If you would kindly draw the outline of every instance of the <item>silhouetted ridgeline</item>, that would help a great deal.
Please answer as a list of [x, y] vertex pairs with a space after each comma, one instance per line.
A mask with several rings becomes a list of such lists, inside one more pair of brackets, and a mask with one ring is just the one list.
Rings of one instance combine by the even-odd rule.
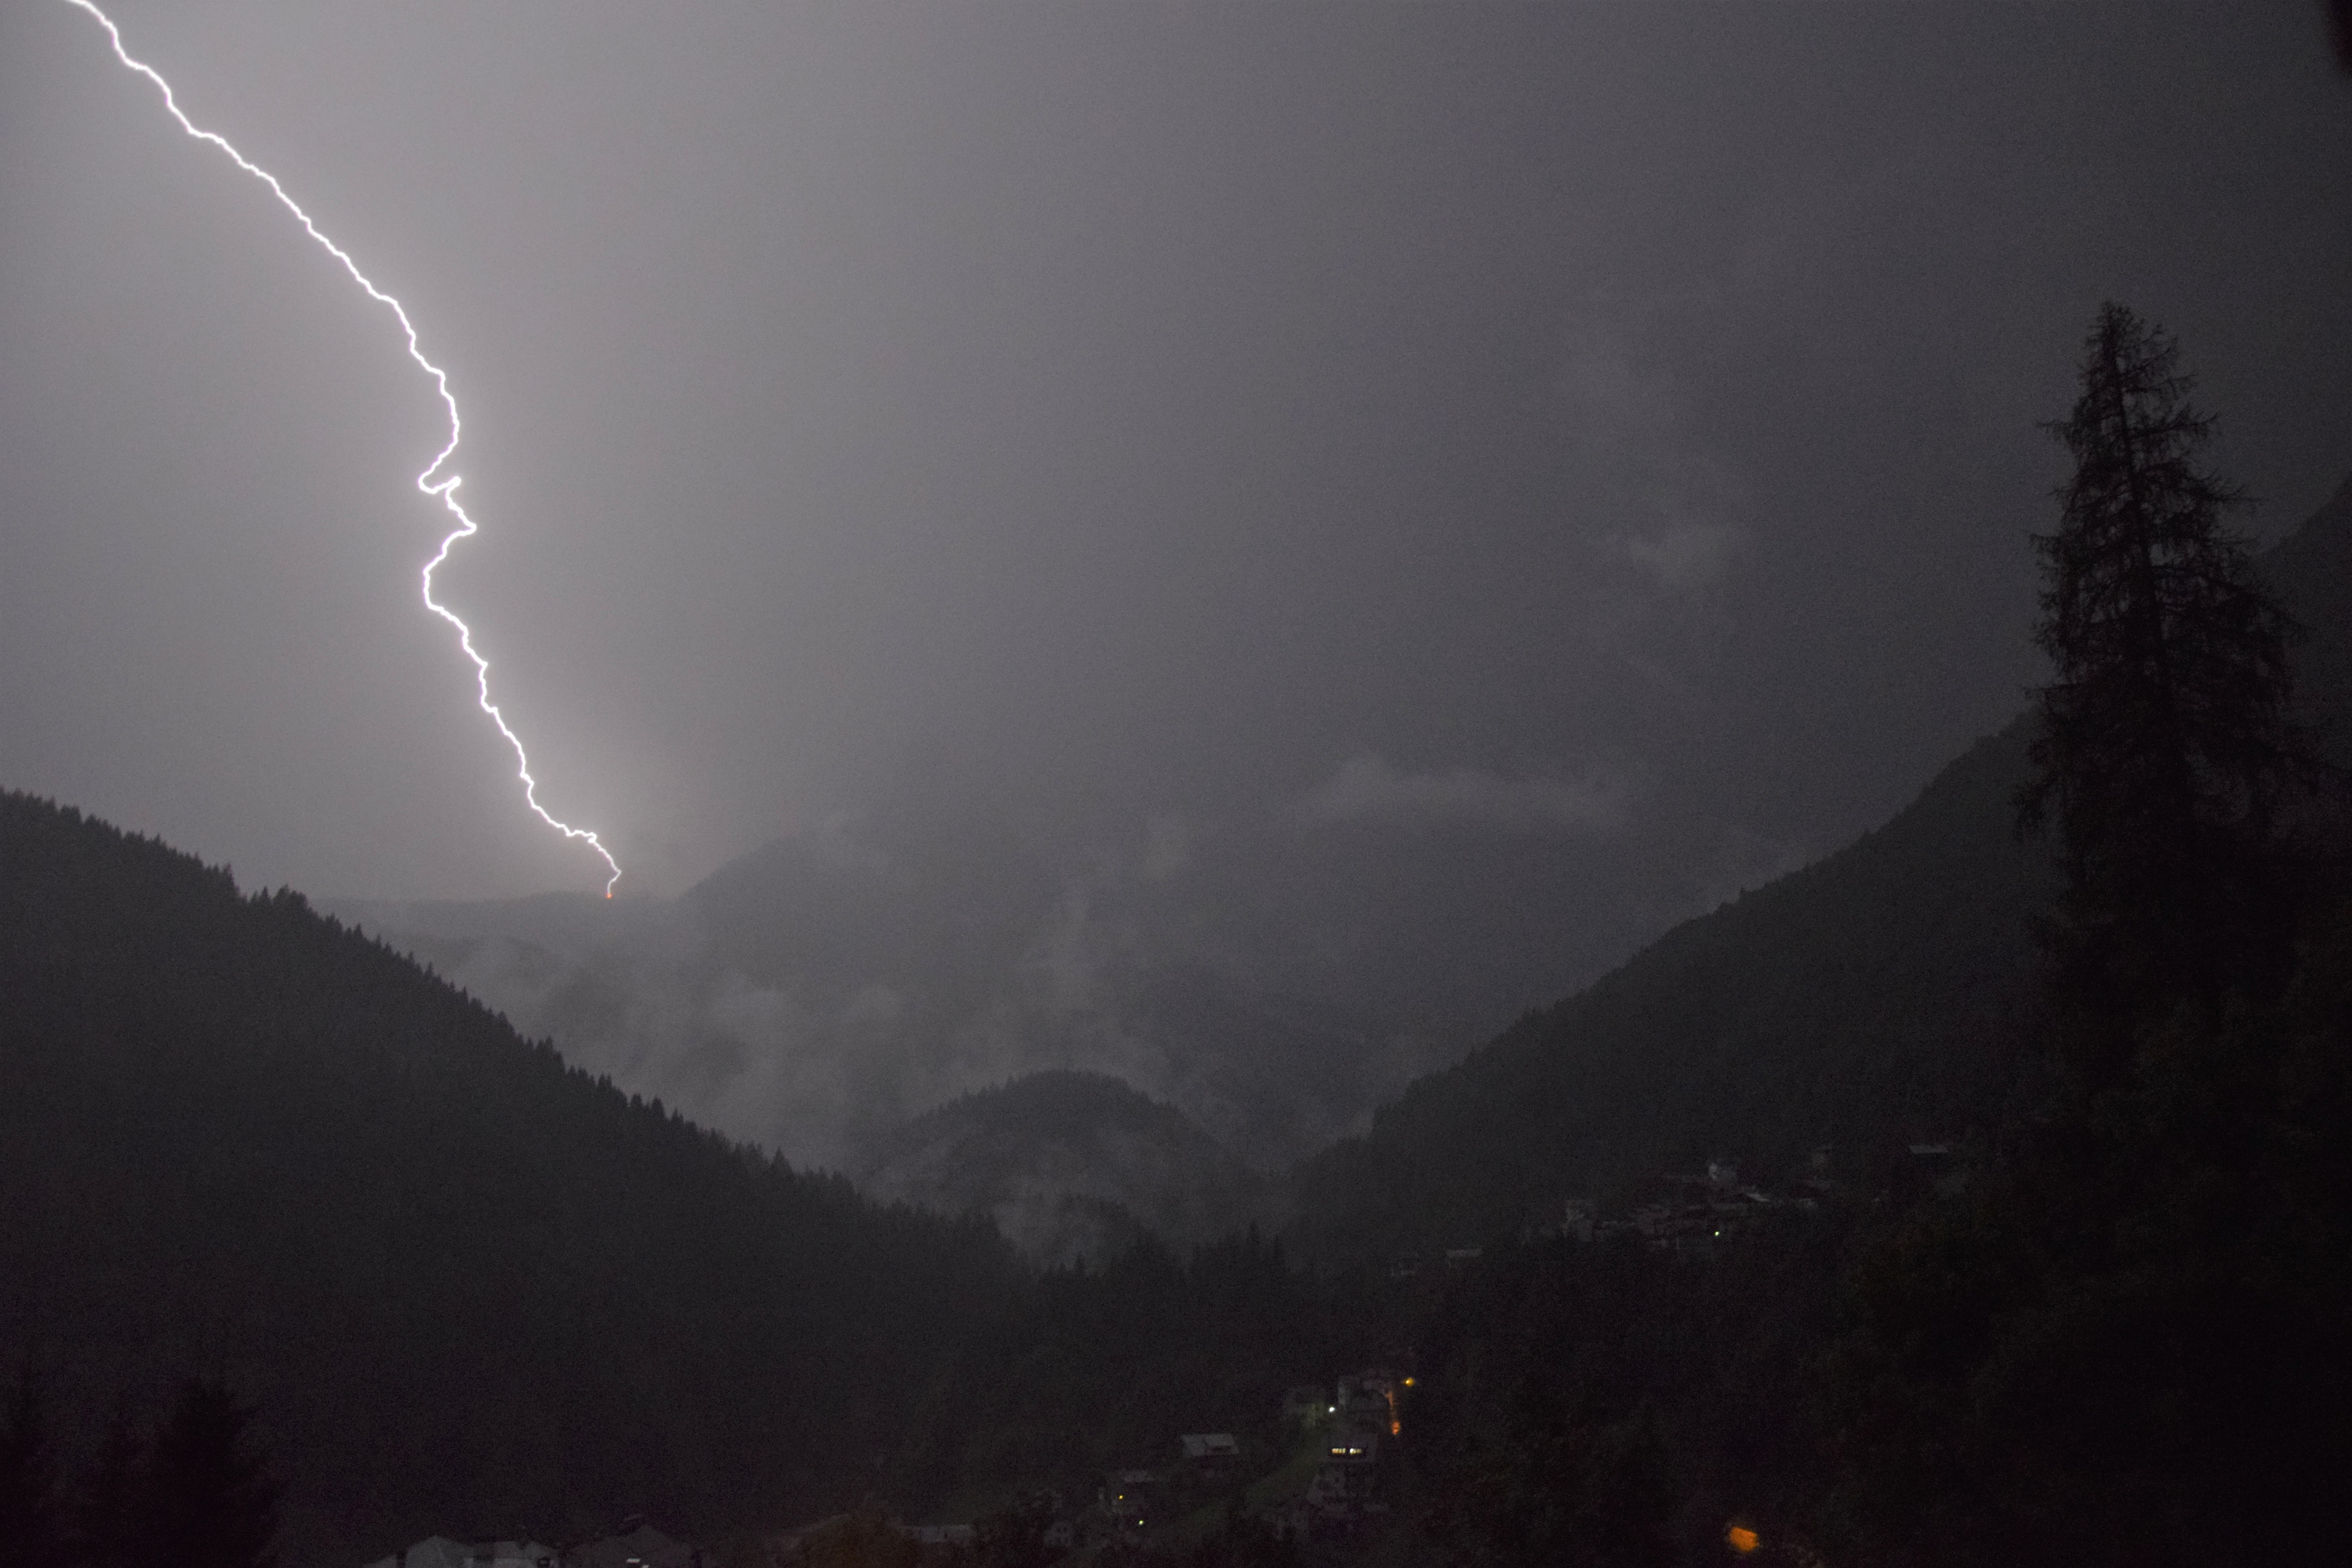
[[1307, 1227], [1320, 1250], [1342, 1250], [1373, 1237], [1420, 1248], [1493, 1238], [1556, 1217], [1570, 1195], [1617, 1201], [1644, 1179], [1723, 1156], [1762, 1176], [1785, 1174], [1824, 1143], [1851, 1168], [1900, 1138], [1953, 1135], [2003, 1089], [2012, 1071], [2032, 966], [2030, 923], [2054, 887], [2044, 851], [2012, 838], [2010, 803], [2024, 761], [2020, 727], [1975, 746], [1895, 820], [1837, 854], [1680, 927], [1584, 992], [1527, 1018], [1457, 1068], [1423, 1080], [1377, 1114], [1372, 1131], [1311, 1162], [1300, 1174]]
[[2305, 716], [2321, 730], [2321, 742], [2337, 765], [2352, 767], [2352, 479], [2347, 479], [2327, 503], [2301, 528], [2279, 542], [2261, 562], [2264, 575], [2302, 626], [2303, 637], [2295, 651], [2297, 693]]
[[961, 1321], [996, 1306], [1010, 1259], [992, 1232], [864, 1205], [847, 1187], [748, 1153], [573, 1070], [460, 994], [283, 893], [240, 898], [226, 872], [38, 800], [0, 796], [0, 1333], [11, 1360], [29, 1350], [68, 1403], [102, 1416], [119, 1394], [149, 1397], [184, 1370], [223, 1371], [262, 1406], [266, 1433], [289, 1479], [289, 1543], [301, 1552], [455, 1532], [607, 1523], [617, 1506], [649, 1503], [711, 1523], [751, 1507], [780, 1514], [866, 1483], [923, 1388], [952, 1361]]
[[[1826, 1144], [1832, 1175], [1870, 1182], [1908, 1141], [1954, 1142], [2000, 1124], [2021, 1088], [2019, 1049], [2033, 1030], [2034, 922], [2057, 888], [2048, 851], [2014, 837], [2014, 794], [2026, 774], [2022, 721], [1954, 761], [1904, 813], [1842, 851], [1675, 930], [1584, 992], [1528, 1016], [1460, 1065], [1422, 1079], [1376, 1114], [1373, 1130], [1308, 1162], [1299, 1171], [1300, 1237], [1322, 1256], [1362, 1257], [1483, 1241], [1558, 1219], [1564, 1198], [1621, 1199], [1645, 1179], [1720, 1156], [1769, 1181], [1791, 1173]], [[2299, 700], [2340, 760], [2352, 760], [2352, 481], [2263, 561], [2264, 573], [2307, 631], [2296, 652]]]
[[226, 872], [47, 802], [6, 793], [0, 802], [0, 1365], [29, 1356], [70, 1426], [60, 1435], [69, 1466], [79, 1466], [120, 1398], [150, 1410], [188, 1373], [224, 1377], [260, 1411], [257, 1430], [283, 1472], [289, 1563], [356, 1562], [428, 1534], [579, 1539], [641, 1509], [700, 1539], [815, 1517], [875, 1490], [913, 1510], [1043, 1480], [1075, 1488], [1187, 1428], [1246, 1426], [1329, 1355], [1328, 1321], [1269, 1247], [1236, 1242], [1181, 1263], [1149, 1247], [1106, 1272], [1037, 1276], [989, 1226], [867, 1204], [844, 1180], [793, 1172], [574, 1070], [457, 990], [283, 892], [242, 898]]
[[[1179, 1260], [1147, 1244], [1104, 1270], [1036, 1274], [987, 1225], [880, 1208], [572, 1069], [463, 994], [286, 893], [242, 898], [226, 872], [45, 802], [0, 794], [0, 1353], [42, 1371], [78, 1464], [120, 1397], [151, 1408], [188, 1373], [220, 1377], [252, 1402], [285, 1479], [289, 1563], [353, 1563], [429, 1533], [579, 1538], [641, 1508], [698, 1539], [808, 1519], [876, 1491], [908, 1511], [995, 1503], [1017, 1486], [1086, 1487], [1106, 1468], [1152, 1460], [1173, 1434], [1268, 1422], [1283, 1388], [1419, 1342], [1432, 1405], [1420, 1458], [1433, 1496], [1496, 1499], [1444, 1526], [1474, 1555], [1525, 1497], [1549, 1496], [1550, 1455], [1609, 1457], [1657, 1506], [1625, 1526], [1648, 1542], [1669, 1514], [1713, 1531], [1706, 1509], [1815, 1496], [1826, 1459], [1798, 1460], [1795, 1370], [1833, 1318], [1835, 1225], [1727, 1242], [1727, 1269], [1688, 1272], [1671, 1253], [1518, 1249], [1404, 1287], [1300, 1277], [1255, 1238]], [[2024, 739], [2016, 729], [1973, 747], [1895, 820], [1835, 856], [1678, 929], [1584, 993], [1527, 1018], [1458, 1068], [1424, 1079], [1300, 1175], [1301, 1234], [1328, 1258], [1370, 1262], [1556, 1222], [1565, 1196], [1621, 1200], [1660, 1173], [1725, 1156], [1769, 1183], [1830, 1144], [1832, 1176], [1863, 1179], [1906, 1142], [2015, 1125], [2033, 1017], [2032, 923], [2054, 887], [2045, 853], [2010, 833]], [[2344, 748], [2352, 731], [2352, 489], [2268, 559], [2311, 637], [2300, 653], [2305, 706]], [[1016, 1180], [1070, 1107], [1003, 1098], [944, 1110], [899, 1155], [974, 1184]], [[2266, 1209], [2319, 1260], [2343, 1257], [2334, 1164]], [[1622, 1291], [1657, 1292], [1691, 1332], [1661, 1342]], [[1534, 1363], [1575, 1372], [1549, 1391], [1478, 1371]], [[2299, 1108], [2280, 1147], [2336, 1157]], [[1183, 1127], [1137, 1122], [1149, 1148], [1187, 1148]], [[2336, 1012], [2288, 1036], [2336, 1041]]]

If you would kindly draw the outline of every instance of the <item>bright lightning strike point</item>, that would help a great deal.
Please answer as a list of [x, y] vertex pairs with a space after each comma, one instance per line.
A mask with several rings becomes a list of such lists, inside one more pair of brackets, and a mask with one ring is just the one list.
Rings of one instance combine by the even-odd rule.
[[127, 52], [119, 26], [90, 0], [65, 0], [93, 17], [107, 32], [116, 57], [123, 66], [152, 82], [161, 94], [166, 110], [188, 136], [216, 148], [244, 172], [263, 183], [310, 237], [337, 261], [369, 297], [393, 312], [404, 337], [408, 356], [434, 381], [448, 419], [449, 439], [415, 481], [423, 492], [437, 500], [457, 522], [422, 569], [421, 590], [424, 605], [456, 629], [459, 647], [475, 667], [478, 705], [513, 750], [528, 808], [567, 838], [586, 844], [610, 868], [604, 893], [609, 900], [623, 872], [594, 831], [572, 826], [551, 815], [536, 798], [536, 784], [524, 746], [489, 694], [489, 662], [476, 649], [468, 624], [434, 596], [433, 577], [456, 544], [480, 531], [456, 497], [462, 476], [446, 471], [457, 449], [463, 426], [446, 373], [422, 353], [418, 332], [400, 301], [367, 278], [350, 255], [327, 237], [274, 175], [247, 158], [221, 134], [197, 127], [179, 106], [173, 88], [157, 70]]

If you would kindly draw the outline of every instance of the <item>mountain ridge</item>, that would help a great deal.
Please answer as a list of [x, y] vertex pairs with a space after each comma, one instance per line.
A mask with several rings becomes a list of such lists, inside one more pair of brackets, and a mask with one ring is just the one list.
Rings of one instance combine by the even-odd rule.
[[[1659, 1173], [1724, 1159], [1769, 1180], [1828, 1171], [1865, 1190], [1885, 1179], [1906, 1143], [1989, 1137], [2018, 1095], [2032, 1095], [2029, 1047], [2036, 1027], [2034, 923], [2058, 886], [2047, 847], [2013, 829], [2032, 721], [2023, 716], [1942, 769], [1908, 807], [1843, 848], [1673, 929], [1590, 986], [1526, 1016], [1459, 1063], [1422, 1079], [1375, 1112], [1370, 1131], [1310, 1158], [1293, 1173], [1297, 1237], [1316, 1255], [1374, 1261], [1378, 1253], [1474, 1244], [1552, 1223], [1568, 1199], [1616, 1203]], [[2298, 704], [2339, 760], [2352, 759], [2352, 479], [2315, 513], [2256, 563], [2306, 632], [2296, 654]]]
[[863, 1455], [899, 1446], [920, 1390], [951, 1365], [972, 1325], [995, 1314], [1016, 1263], [988, 1227], [869, 1205], [843, 1179], [803, 1174], [590, 1076], [388, 948], [319, 915], [290, 891], [240, 895], [227, 872], [56, 805], [11, 793], [0, 798], [0, 1350], [54, 1373], [53, 1403], [93, 1417], [194, 1370], [222, 1373], [262, 1405], [264, 1432], [287, 1472], [287, 1547], [293, 1560], [334, 1561], [454, 1528], [579, 1535], [629, 1506], [716, 1521], [854, 1499], [872, 1477]]
[[1176, 1108], [1151, 1100], [1110, 1075], [1055, 1068], [970, 1093], [901, 1123], [876, 1139], [852, 1173], [862, 1190], [880, 1201], [909, 1203], [941, 1214], [987, 1213], [1001, 1233], [1033, 1258], [1053, 1265], [1107, 1262], [1148, 1234], [1179, 1251], [1213, 1241], [1265, 1218], [1268, 1186]]

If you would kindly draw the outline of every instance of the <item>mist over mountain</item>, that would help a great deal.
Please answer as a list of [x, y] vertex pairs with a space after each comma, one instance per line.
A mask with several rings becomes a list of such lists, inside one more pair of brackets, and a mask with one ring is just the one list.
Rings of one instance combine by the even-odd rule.
[[[840, 819], [744, 857], [672, 902], [560, 896], [489, 904], [337, 902], [331, 907], [423, 959], [576, 1062], [795, 1160], [866, 1174], [898, 1169], [887, 1192], [955, 1212], [977, 1205], [1047, 1257], [1092, 1249], [1132, 1218], [1175, 1238], [1197, 1235], [1154, 1177], [1139, 1186], [1098, 1142], [1033, 1148], [1025, 1198], [972, 1171], [927, 1183], [897, 1167], [910, 1118], [1037, 1073], [1096, 1073], [1175, 1110], [1214, 1141], [1219, 1159], [1181, 1163], [1222, 1194], [1223, 1157], [1269, 1174], [1380, 1126], [1309, 1173], [1310, 1215], [1372, 1200], [1340, 1167], [1392, 1144], [1473, 1081], [1491, 1085], [1442, 1116], [1450, 1185], [1465, 1207], [1406, 1222], [1424, 1188], [1339, 1224], [1348, 1235], [1504, 1230], [1548, 1212], [1567, 1189], [1613, 1188], [1664, 1163], [1727, 1152], [1781, 1164], [1822, 1143], [1878, 1148], [1898, 1134], [1949, 1136], [1988, 1114], [2020, 1037], [2047, 871], [2009, 827], [2024, 741], [2015, 726], [1955, 762], [1916, 805], [1854, 846], [1789, 879], [1794, 851], [1725, 831], [1684, 847], [1677, 908], [1612, 877], [1629, 838], [1660, 832], [1626, 781], [1407, 773], [1369, 756], [1343, 767], [1314, 793], [1243, 826], [1121, 817], [1100, 804], [1057, 826], [902, 799], [862, 820]], [[2339, 752], [2352, 746], [2352, 486], [2265, 556], [2265, 570], [2307, 627], [2297, 655], [2308, 715]], [[1559, 1071], [1565, 1018], [1620, 1011], [1612, 1043], [1575, 1047], [1577, 1088], [1524, 1082], [1501, 1062]], [[1747, 888], [1753, 896], [1669, 937], [1582, 994], [1579, 989], [1681, 917], [1710, 910]], [[1063, 1206], [1133, 1202], [1135, 1214], [1061, 1230]], [[1530, 1016], [1460, 1073], [1431, 1079], [1517, 1016]], [[1528, 1121], [1517, 1141], [1485, 1134]]]
[[1035, 1072], [1067, 1069], [1107, 1075], [1181, 1111], [1243, 1163], [1271, 1171], [1361, 1127], [1373, 1106], [1532, 1006], [1598, 972], [1670, 920], [1784, 869], [1791, 851], [1726, 830], [1684, 851], [1686, 875], [1660, 894], [1625, 847], [1664, 830], [1625, 802], [1622, 782], [1409, 773], [1365, 757], [1306, 797], [1239, 824], [1122, 816], [1102, 804], [1049, 822], [907, 797], [780, 841], [726, 867], [674, 901], [560, 896], [480, 904], [328, 900], [324, 905], [417, 956], [574, 1061], [799, 1162], [848, 1170], [871, 1164], [873, 1142], [912, 1115]]
[[0, 16], [0, 1568], [2262, 1568], [2338, 1558], [2352, 1418], [2352, 0], [1411, 5], [891, 0], [858, 5], [49, 1]]
[[919, 1390], [957, 1355], [954, 1312], [989, 1313], [1015, 1261], [987, 1228], [869, 1208], [846, 1187], [731, 1144], [528, 1043], [480, 1005], [281, 891], [242, 897], [226, 872], [47, 802], [0, 796], [0, 1354], [44, 1377], [58, 1408], [79, 1415], [59, 1439], [77, 1457], [118, 1400], [134, 1410], [189, 1373], [222, 1374], [267, 1409], [262, 1431], [289, 1485], [286, 1543], [292, 1562], [350, 1562], [439, 1529], [589, 1531], [631, 1502], [709, 1521], [809, 1508], [869, 1483], [873, 1453], [898, 1443]]
[[[241, 896], [226, 873], [44, 802], [0, 797], [0, 1186], [6, 1351], [59, 1370], [85, 1412], [201, 1362], [259, 1394], [291, 1476], [289, 1537], [331, 1552], [488, 1516], [592, 1529], [622, 1499], [648, 1498], [719, 1528], [831, 1507], [879, 1478], [917, 1500], [1095, 1474], [1202, 1422], [1262, 1419], [1281, 1385], [1393, 1339], [1416, 1298], [1376, 1269], [1303, 1278], [1255, 1238], [1175, 1257], [1150, 1236], [1203, 1237], [1251, 1211], [1258, 1183], [1186, 1113], [1109, 1076], [1040, 1070], [863, 1131], [856, 1169], [896, 1210], [693, 1127], [671, 1106], [628, 1096], [291, 893]], [[1677, 928], [1619, 968], [1382, 1105], [1369, 1133], [1310, 1159], [1297, 1174], [1296, 1237], [1343, 1268], [1437, 1245], [1509, 1239], [1577, 1194], [1617, 1204], [1644, 1177], [1707, 1156], [1783, 1177], [1821, 1143], [1865, 1214], [1874, 1159], [1916, 1137], [1974, 1143], [2032, 1100], [2032, 922], [2053, 887], [2043, 848], [2011, 831], [2023, 730], [2015, 725], [1958, 758], [1903, 814], [1843, 850]], [[1184, 926], [1133, 890], [1172, 881], [1166, 854], [1096, 880], [1076, 922], [1069, 881], [911, 837], [894, 859], [842, 833], [779, 846], [670, 905], [554, 900], [436, 910], [456, 963], [484, 952], [586, 1019], [629, 994], [593, 988], [606, 952], [715, 986], [720, 1020], [789, 1016], [759, 991], [825, 1004], [845, 1026], [895, 1022], [879, 974], [937, 975], [949, 1016], [998, 1020], [946, 1039], [1019, 1044], [1022, 1015], [990, 1011], [1010, 966], [1067, 1050], [1094, 996], [1182, 1016], [1147, 942]], [[1683, 1301], [1719, 1363], [1696, 1383], [1682, 1371], [1691, 1340], [1642, 1342], [1640, 1375], [1671, 1384], [1662, 1441], [1736, 1481], [1739, 1437], [1714, 1387], [1790, 1401], [1782, 1344], [1819, 1343], [1836, 1223], [1779, 1257], [1779, 1326], [1749, 1335], [1743, 1301]], [[2263, 563], [2309, 633], [2297, 649], [2303, 710], [2346, 754], [2352, 485]], [[1594, 1256], [1663, 1291], [1744, 1289], [1743, 1268], [1692, 1271], [1632, 1245]], [[1206, 1005], [1197, 1040], [1244, 1041], [1228, 1058], [1194, 1046], [1240, 1104], [1251, 1038]], [[1450, 804], [1482, 788], [1443, 777], [1400, 790], [1368, 764], [1345, 790]], [[1033, 1255], [1109, 1259], [1101, 1272], [1028, 1272], [993, 1232], [1004, 1221]], [[1517, 820], [1588, 816], [1592, 797], [1504, 793]], [[746, 1026], [700, 1068], [714, 1084], [744, 1079], [758, 1056]], [[1472, 1362], [1507, 1300], [1445, 1319]], [[1040, 942], [1073, 927], [1125, 933], [1125, 947]], [[1472, 1297], [1534, 1258], [1506, 1247], [1503, 1272], [1465, 1277]], [[673, 1068], [712, 1044], [682, 1030]]]
[[[258, 1407], [255, 1433], [286, 1487], [282, 1562], [310, 1568], [356, 1563], [432, 1533], [583, 1541], [640, 1511], [697, 1539], [783, 1528], [881, 1493], [917, 1511], [1045, 1483], [1077, 1489], [1203, 1424], [1226, 1430], [1269, 1419], [1284, 1385], [1335, 1371], [1342, 1327], [1266, 1245], [1235, 1240], [1183, 1257], [1144, 1244], [1085, 1274], [1027, 1268], [990, 1224], [865, 1201], [842, 1179], [800, 1172], [566, 1063], [458, 991], [283, 890], [242, 895], [226, 871], [52, 803], [0, 791], [0, 1365], [30, 1373], [52, 1413], [53, 1456], [70, 1469], [95, 1452], [110, 1410], [142, 1422], [179, 1379], [215, 1375]], [[1213, 1159], [1203, 1134], [1115, 1085], [1062, 1078], [1025, 1090], [1049, 1129], [1075, 1125], [1034, 1090], [1107, 1107], [1129, 1144]], [[910, 1185], [946, 1167], [927, 1154], [974, 1122], [972, 1103], [942, 1110], [900, 1153]]]
[[1148, 1235], [1185, 1251], [1272, 1219], [1273, 1184], [1247, 1169], [1181, 1112], [1143, 1097], [1116, 1079], [1098, 1074], [1051, 1069], [937, 1107], [875, 1138], [852, 1174], [868, 1195], [949, 1215], [983, 1214], [1027, 1256], [1048, 1264], [1108, 1263]]

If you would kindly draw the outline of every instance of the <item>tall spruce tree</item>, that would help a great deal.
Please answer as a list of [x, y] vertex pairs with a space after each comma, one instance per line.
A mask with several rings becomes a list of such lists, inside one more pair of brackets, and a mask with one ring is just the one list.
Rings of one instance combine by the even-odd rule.
[[2338, 1479], [2352, 1460], [2345, 1169], [2333, 1131], [2346, 1107], [2345, 1036], [2352, 928], [2308, 921], [2336, 868], [2294, 830], [2326, 777], [2287, 714], [2290, 621], [2257, 585], [2244, 543], [2222, 526], [2238, 498], [2196, 463], [2210, 422], [2192, 408], [2171, 339], [2112, 304], [2090, 333], [2073, 416], [2052, 427], [2077, 459], [2059, 530], [2037, 542], [2047, 578], [2040, 639], [2054, 664], [2024, 811], [2054, 816], [2067, 879], [2057, 918], [2056, 1055], [2074, 1068], [2069, 1093], [2036, 1107], [1964, 1194], [1919, 1207], [1863, 1248], [1845, 1281], [1848, 1330], [1824, 1365], [1841, 1478], [1829, 1520], [1853, 1560], [1972, 1568], [2264, 1568], [2336, 1555]]
[[2292, 912], [2288, 860], [2279, 841], [2280, 809], [2309, 766], [2310, 748], [2289, 717], [2291, 620], [2257, 582], [2245, 542], [2224, 524], [2243, 499], [2198, 463], [2213, 421], [2190, 405], [2175, 341], [2123, 306], [2106, 304], [2086, 340], [2079, 396], [2068, 419], [2045, 426], [2075, 458], [2057, 531], [2034, 538], [2045, 578], [2037, 641], [2053, 663], [2053, 679], [2039, 692], [2042, 723], [2020, 816], [2029, 827], [2053, 818], [2066, 881], [2054, 924], [2061, 971], [2083, 1004], [2113, 1020], [2257, 985], [2284, 963]]

